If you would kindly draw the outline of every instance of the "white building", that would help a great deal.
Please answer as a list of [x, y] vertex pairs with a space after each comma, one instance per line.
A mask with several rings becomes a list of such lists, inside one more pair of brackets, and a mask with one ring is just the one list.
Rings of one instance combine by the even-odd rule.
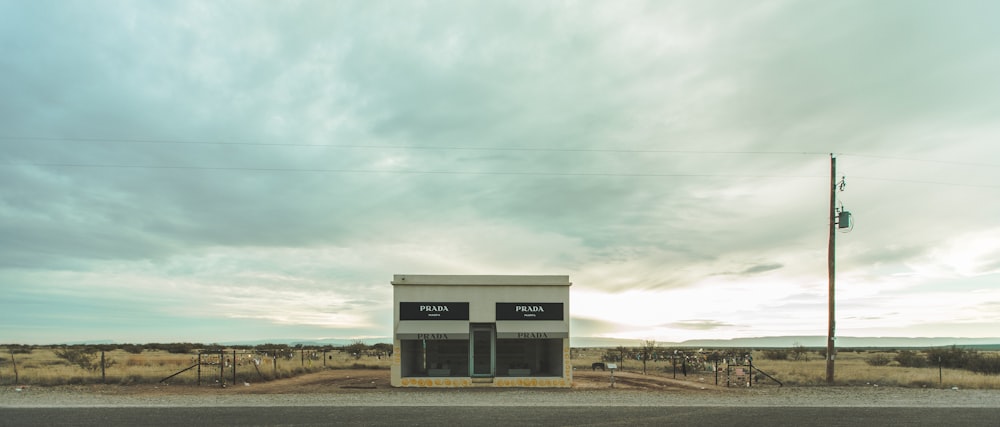
[[474, 386], [517, 387], [570, 387], [572, 383], [569, 337], [569, 276], [553, 276], [405, 275], [394, 275], [392, 283], [394, 291], [394, 351], [391, 369], [391, 384], [396, 387], [453, 387]]

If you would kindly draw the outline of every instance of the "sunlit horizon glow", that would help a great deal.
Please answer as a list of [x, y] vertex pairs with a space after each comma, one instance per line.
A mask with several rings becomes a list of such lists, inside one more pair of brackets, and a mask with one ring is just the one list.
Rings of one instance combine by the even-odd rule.
[[0, 2], [0, 130], [0, 343], [43, 344], [105, 340], [140, 343], [380, 338], [392, 334], [392, 274], [452, 274], [569, 275], [573, 336], [667, 341], [827, 335], [827, 255], [831, 152], [847, 184], [836, 206], [854, 213], [854, 229], [837, 233], [837, 335], [859, 337], [1000, 337], [1000, 101], [998, 2], [846, 1], [831, 3], [785, 0], [735, 4], [731, 1], [489, 2], [322, 1], [229, 3], [132, 1], [110, 5], [48, 0]]

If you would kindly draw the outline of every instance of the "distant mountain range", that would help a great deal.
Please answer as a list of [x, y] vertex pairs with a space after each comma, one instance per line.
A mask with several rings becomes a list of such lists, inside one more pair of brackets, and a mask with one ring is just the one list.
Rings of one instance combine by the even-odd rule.
[[340, 347], [350, 345], [356, 342], [361, 342], [367, 345], [371, 345], [379, 343], [392, 343], [392, 339], [388, 337], [374, 337], [376, 338], [352, 339], [321, 339], [317, 340], [299, 339], [277, 339], [244, 341], [235, 341], [218, 343], [224, 345], [246, 345], [253, 346], [265, 344], [285, 344], [293, 347], [298, 345], [307, 346], [315, 346], [322, 347], [326, 346], [335, 347]]
[[[933, 337], [837, 337], [836, 348], [918, 348], [952, 346], [973, 347], [987, 349], [1000, 349], [1000, 337], [984, 338]], [[723, 339], [690, 340], [679, 342], [669, 342], [657, 341], [657, 347], [738, 348], [789, 348], [799, 346], [811, 348], [826, 348], [826, 336], [774, 336], [766, 337]], [[218, 344], [226, 346], [244, 345], [251, 346], [266, 344], [282, 344], [292, 346], [300, 345], [307, 346], [322, 346], [341, 347], [360, 341], [368, 345], [393, 342], [390, 337], [375, 337], [362, 339], [272, 339], [231, 341], [205, 344]], [[586, 347], [639, 347], [643, 340], [599, 337], [571, 337], [571, 346], [575, 348]], [[64, 344], [85, 344], [98, 345], [117, 344], [112, 340], [92, 340]]]
[[[836, 348], [899, 348], [914, 347], [918, 348], [950, 346], [1000, 348], [1000, 337], [985, 338], [925, 337], [837, 337]], [[678, 347], [723, 348], [735, 347], [746, 348], [788, 348], [800, 346], [811, 348], [825, 348], [827, 336], [775, 336], [746, 338], [693, 340], [678, 342], [657, 342], [657, 347]], [[634, 347], [640, 346], [642, 340], [592, 337], [571, 337], [571, 347], [615, 347], [619, 346]]]
[[[218, 342], [199, 342], [194, 344], [230, 346], [255, 346], [269, 344], [287, 345], [293, 347], [297, 345], [310, 346], [324, 346], [337, 347], [346, 346], [354, 343], [359, 340], [367, 345], [379, 343], [392, 343], [391, 339], [387, 337], [375, 337], [377, 338], [356, 339], [321, 339], [317, 340], [307, 339], [293, 339], [285, 338], [250, 340], [245, 340]], [[58, 343], [54, 345], [107, 345], [126, 344], [117, 342], [113, 340], [101, 339], [103, 340], [89, 340]], [[168, 341], [159, 344], [178, 342], [186, 342], [184, 341]]]

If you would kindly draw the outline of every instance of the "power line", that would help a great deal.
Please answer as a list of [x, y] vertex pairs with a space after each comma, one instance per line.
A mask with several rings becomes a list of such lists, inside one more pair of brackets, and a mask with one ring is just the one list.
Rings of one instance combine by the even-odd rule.
[[653, 178], [668, 177], [723, 178], [791, 179], [818, 179], [823, 177], [815, 176], [762, 175], [708, 174], [662, 173], [627, 173], [605, 172], [549, 172], [527, 171], [446, 171], [424, 170], [400, 170], [309, 168], [244, 167], [189, 166], [185, 165], [137, 165], [103, 164], [53, 163], [7, 163], [0, 166], [21, 166], [65, 168], [126, 169], [174, 170], [225, 171], [269, 172], [292, 173], [333, 173], [356, 174], [398, 174], [421, 175], [473, 175], [528, 176], [577, 177], [649, 177]]
[[[181, 165], [140, 165], [106, 164], [54, 163], [0, 163], [0, 167], [24, 166], [54, 168], [107, 169], [187, 170], [198, 171], [232, 171], [255, 172], [339, 174], [436, 175], [508, 176], [573, 177], [611, 177], [634, 178], [705, 178], [778, 179], [822, 179], [822, 176], [797, 175], [760, 175], [738, 174], [684, 173], [631, 173], [609, 172], [555, 172], [533, 171], [481, 171], [413, 170], [363, 169], [320, 168], [240, 167], [201, 166]], [[927, 185], [998, 189], [1000, 185], [962, 183], [861, 176], [852, 176], [853, 179]]]
[[860, 154], [842, 153], [837, 155], [842, 156], [888, 160], [895, 160], [915, 162], [933, 163], [968, 166], [991, 167], [1000, 168], [1000, 165], [977, 162], [943, 160], [922, 159], [898, 157], [880, 155]]
[[[407, 150], [543, 152], [658, 154], [745, 155], [827, 155], [828, 153], [801, 151], [777, 151], [743, 150], [738, 151], [608, 148], [511, 147], [432, 146], [284, 143], [196, 140], [126, 138], [7, 136], [0, 135], [0, 141], [61, 141], [195, 145], [324, 148], [335, 149], [394, 149]], [[0, 166], [22, 166], [70, 168], [228, 171], [303, 173], [384, 174], [441, 175], [543, 176], [560, 177], [614, 177], [661, 178], [665, 177], [783, 179], [815, 179], [819, 176], [714, 174], [706, 173], [652, 173], [509, 171], [454, 171], [314, 168], [246, 167], [231, 167], [172, 165], [142, 165], [63, 163], [40, 163], [0, 164]], [[1000, 188], [1000, 185], [976, 184], [892, 178], [854, 176], [858, 179], [926, 185], [936, 185], [977, 188]], [[853, 157], [987, 167], [1000, 167], [996, 165], [974, 162], [917, 159], [868, 154], [846, 153], [836, 155]]]
[[342, 149], [397, 149], [401, 150], [466, 151], [504, 151], [537, 152], [570, 152], [593, 153], [678, 154], [733, 155], [824, 155], [829, 154], [824, 152], [794, 151], [772, 151], [750, 150], [737, 151], [709, 150], [653, 149], [611, 148], [531, 147], [507, 147], [489, 146], [485, 147], [469, 146], [388, 145], [336, 144], [292, 143], [277, 143], [232, 141], [154, 139], [122, 138], [49, 137], [34, 137], [0, 136], [0, 140], [9, 141], [63, 141], [160, 144], [175, 145], [255, 146], [264, 147], [296, 147]]
[[[331, 149], [364, 150], [390, 149], [395, 150], [458, 151], [483, 151], [518, 152], [597, 153], [653, 154], [745, 155], [800, 155], [804, 156], [821, 155], [826, 156], [828, 152], [813, 151], [765, 150], [719, 150], [628, 148], [583, 148], [561, 147], [535, 147], [459, 146], [342, 144], [296, 143], [282, 143], [235, 141], [165, 139], [151, 138], [118, 138], [72, 137], [6, 136], [0, 135], [0, 141], [104, 142], [115, 143], [136, 143], [170, 145], [203, 145], [226, 146], [320, 148]], [[836, 155], [863, 158], [985, 167], [1000, 168], [1000, 165], [978, 162], [914, 158], [862, 153], [836, 153]]]
[[1000, 184], [995, 185], [985, 184], [972, 184], [947, 182], [920, 180], [889, 178], [877, 177], [855, 176], [851, 176], [852, 179], [879, 181], [905, 183], [927, 185], [939, 185], [960, 187], [983, 188], [1000, 188]]

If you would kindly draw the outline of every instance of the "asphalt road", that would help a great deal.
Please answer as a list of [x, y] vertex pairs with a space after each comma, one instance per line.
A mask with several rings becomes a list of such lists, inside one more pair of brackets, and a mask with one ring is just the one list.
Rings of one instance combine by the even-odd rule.
[[695, 425], [758, 426], [943, 426], [1000, 426], [1000, 408], [968, 408], [778, 407], [734, 407], [728, 406], [666, 407], [561, 407], [403, 406], [368, 406], [346, 407], [284, 406], [280, 407], [118, 407], [46, 408], [0, 408], [0, 426], [23, 426], [36, 425], [59, 426], [156, 426], [201, 425], [223, 426], [282, 425], [306, 426], [315, 425], [413, 426], [448, 425], [471, 426], [632, 426], [636, 425], [679, 426]]

